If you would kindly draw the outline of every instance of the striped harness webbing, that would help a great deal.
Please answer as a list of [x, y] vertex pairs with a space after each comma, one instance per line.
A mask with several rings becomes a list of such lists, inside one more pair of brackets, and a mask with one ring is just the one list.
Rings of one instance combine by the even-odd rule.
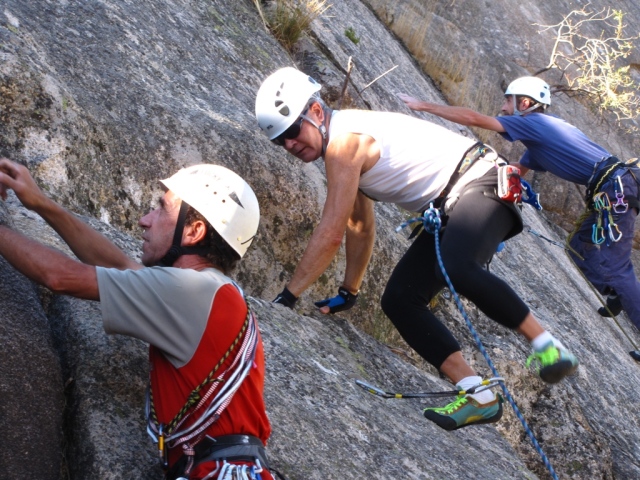
[[[230, 403], [233, 396], [249, 373], [254, 361], [258, 343], [258, 330], [255, 316], [247, 301], [247, 315], [239, 333], [223, 356], [216, 364], [206, 378], [192, 391], [183, 407], [166, 426], [159, 423], [154, 405], [151, 383], [149, 385], [146, 404], [147, 422], [147, 431], [157, 445], [165, 469], [167, 466], [167, 450], [182, 445], [183, 453], [190, 459], [186, 471], [190, 471], [193, 465], [194, 447], [204, 437], [207, 430], [220, 416]], [[231, 364], [223, 372], [218, 373], [222, 365], [233, 353], [235, 355]], [[190, 425], [182, 427], [193, 414], [202, 411], [198, 419]]]

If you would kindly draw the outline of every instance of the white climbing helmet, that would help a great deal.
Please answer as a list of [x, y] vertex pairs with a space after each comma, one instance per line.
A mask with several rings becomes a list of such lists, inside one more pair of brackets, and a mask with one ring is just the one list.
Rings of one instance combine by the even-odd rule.
[[159, 181], [166, 189], [170, 190], [202, 215], [229, 245], [242, 257], [247, 250], [257, 232], [260, 218], [259, 204], [254, 192], [247, 182], [234, 172], [222, 166], [207, 164], [199, 164], [182, 169], [169, 178]]
[[265, 79], [257, 93], [255, 107], [255, 113], [259, 126], [271, 141], [281, 134], [299, 118], [312, 95], [321, 89], [321, 85], [311, 77], [292, 67], [286, 67], [278, 70]]
[[505, 91], [505, 95], [527, 96], [539, 103], [548, 106], [551, 104], [551, 95], [549, 85], [543, 80], [537, 77], [529, 76], [521, 77], [511, 82]]

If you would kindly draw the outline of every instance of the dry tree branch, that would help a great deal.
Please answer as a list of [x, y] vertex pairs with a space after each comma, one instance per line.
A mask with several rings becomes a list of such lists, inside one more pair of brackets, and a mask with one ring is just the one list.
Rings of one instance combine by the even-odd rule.
[[348, 60], [348, 62], [346, 74], [342, 88], [337, 109], [340, 110], [342, 106], [343, 101], [349, 81], [351, 72], [353, 66], [352, 57], [350, 56]]
[[[614, 114], [619, 124], [628, 120], [633, 121], [639, 116], [640, 98], [638, 89], [629, 73], [629, 66], [625, 61], [634, 47], [633, 43], [639, 36], [630, 37], [624, 35], [623, 12], [605, 7], [597, 12], [588, 10], [588, 5], [581, 9], [572, 11], [556, 25], [537, 25], [541, 28], [540, 32], [553, 31], [555, 35], [555, 40], [546, 66], [534, 74], [557, 70], [560, 74], [559, 83], [552, 85], [553, 90], [582, 95], [602, 113], [606, 111]], [[587, 25], [601, 26], [602, 30], [599, 37], [588, 36], [583, 32]], [[638, 127], [630, 127], [632, 131]]]
[[395, 65], [395, 66], [386, 71], [382, 74], [377, 77], [369, 83], [362, 88], [359, 92], [360, 94], [374, 83], [384, 76], [386, 75], [398, 67], [398, 65]]

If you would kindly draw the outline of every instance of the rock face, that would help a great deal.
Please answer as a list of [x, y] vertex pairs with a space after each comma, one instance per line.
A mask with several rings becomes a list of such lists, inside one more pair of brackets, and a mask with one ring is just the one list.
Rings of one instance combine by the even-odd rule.
[[[254, 93], [267, 73], [294, 62], [265, 29], [252, 1], [166, 2], [110, 0], [91, 2], [2, 0], [0, 19], [0, 153], [26, 164], [49, 195], [80, 214], [135, 257], [138, 251], [136, 223], [159, 193], [157, 181], [183, 166], [204, 162], [223, 164], [245, 177], [255, 189], [263, 211], [259, 238], [236, 273], [260, 319], [268, 362], [266, 397], [274, 431], [268, 448], [273, 462], [289, 479], [398, 478], [457, 478], [461, 471], [471, 478], [549, 478], [548, 472], [507, 403], [502, 423], [446, 433], [422, 418], [420, 408], [446, 401], [384, 400], [360, 390], [353, 381], [358, 377], [389, 390], [412, 391], [450, 389], [434, 370], [396, 353], [353, 326], [361, 327], [390, 342], [397, 340], [377, 303], [391, 269], [409, 242], [393, 229], [406, 215], [391, 205], [376, 205], [378, 232], [374, 254], [357, 307], [342, 318], [318, 317], [311, 302], [334, 293], [345, 268], [342, 254], [302, 299], [296, 313], [269, 303], [289, 277], [319, 217], [326, 191], [322, 162], [305, 166], [261, 137], [253, 116]], [[0, 421], [9, 447], [0, 452], [1, 468], [27, 478], [80, 479], [160, 478], [155, 450], [146, 435], [142, 411], [147, 374], [146, 346], [134, 340], [104, 335], [97, 304], [51, 295], [35, 288], [5, 262], [0, 262], [3, 310], [0, 319], [3, 346]], [[556, 386], [545, 385], [523, 366], [530, 349], [520, 337], [488, 320], [469, 303], [464, 304], [491, 357], [560, 478], [640, 478], [640, 414], [633, 385], [640, 384], [640, 368], [626, 353], [640, 342], [638, 331], [622, 315], [618, 324], [594, 314], [599, 301], [558, 246], [526, 233], [510, 240], [490, 266], [519, 292], [543, 324], [582, 359], [576, 376]], [[393, 94], [399, 90], [441, 102], [443, 98], [399, 40], [402, 32], [389, 33], [399, 13], [393, 8], [413, 9], [416, 22], [432, 14], [429, 48], [449, 53], [460, 64], [473, 56], [486, 70], [479, 78], [495, 78], [494, 97], [501, 97], [500, 83], [526, 72], [545, 58], [533, 45], [533, 23], [557, 23], [569, 2], [521, 2], [522, 16], [502, 1], [427, 10], [428, 3], [344, 0], [331, 6], [331, 16], [317, 20], [295, 56], [298, 64], [326, 85], [327, 98], [337, 101], [349, 56], [356, 62], [345, 104], [361, 108], [407, 111]], [[558, 103], [582, 129], [623, 157], [634, 156], [635, 139], [602, 131], [582, 105], [562, 98]], [[66, 248], [39, 218], [23, 209], [11, 195], [2, 207], [2, 222], [56, 247]], [[463, 344], [465, 356], [482, 375], [491, 375], [451, 298], [439, 297], [436, 308]], [[580, 206], [572, 186], [561, 187], [536, 179], [544, 193], [559, 189], [552, 213]], [[527, 207], [524, 221], [533, 231], [560, 242], [560, 230]], [[459, 76], [452, 70], [447, 78], [435, 79], [442, 91], [454, 91]], [[640, 17], [637, 4], [619, 2], [631, 24]], [[356, 46], [344, 33], [350, 26], [361, 40]], [[471, 131], [443, 122], [447, 126], [472, 137]], [[509, 155], [518, 155], [509, 145], [499, 145]], [[367, 87], [370, 82], [397, 65], [395, 69]]]
[[2, 274], [0, 282], [0, 302], [2, 310], [0, 325], [2, 379], [0, 383], [0, 425], [4, 433], [4, 448], [0, 454], [0, 467], [15, 467], [28, 478], [55, 479], [61, 478], [63, 451], [62, 433], [64, 399], [63, 392], [63, 381], [59, 359], [54, 348], [49, 323], [33, 286], [28, 280], [10, 268], [3, 258], [0, 263]]

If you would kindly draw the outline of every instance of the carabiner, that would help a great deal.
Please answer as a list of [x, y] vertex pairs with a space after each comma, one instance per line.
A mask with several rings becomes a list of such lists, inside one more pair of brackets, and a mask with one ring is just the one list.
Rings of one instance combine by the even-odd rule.
[[622, 193], [616, 193], [616, 203], [612, 205], [612, 208], [615, 213], [619, 214], [623, 214], [627, 212], [629, 206], [627, 202], [624, 202], [624, 194]]
[[604, 229], [602, 225], [602, 221], [603, 217], [601, 209], [598, 213], [597, 218], [592, 227], [592, 243], [598, 245], [602, 244], [605, 240], [605, 236]]
[[612, 205], [613, 211], [619, 214], [623, 214], [627, 212], [629, 207], [628, 202], [624, 202], [624, 189], [621, 178], [620, 176], [617, 176], [614, 182], [614, 187], [616, 198], [616, 203]]
[[158, 444], [158, 452], [162, 465], [164, 469], [168, 468], [168, 460], [167, 449], [165, 443], [164, 425], [161, 422], [158, 427], [158, 435], [157, 437], [158, 441], [157, 446]]
[[614, 189], [616, 193], [616, 196], [618, 196], [618, 193], [624, 195], [624, 189], [620, 175], [618, 175], [615, 180], [614, 183]]
[[593, 199], [594, 205], [595, 210], [605, 210], [611, 208], [611, 203], [609, 198], [606, 192], [599, 192], [598, 194], [594, 195]]
[[[617, 225], [618, 224], [613, 223], [608, 226], [609, 233], [609, 237], [613, 242], [617, 242], [621, 239], [623, 234], [622, 233]], [[617, 232], [617, 237], [614, 233], [613, 229], [614, 227], [616, 232]]]
[[600, 222], [599, 221], [597, 226], [594, 222], [592, 232], [592, 243], [599, 245], [603, 243], [605, 239], [604, 230], [601, 226]]

